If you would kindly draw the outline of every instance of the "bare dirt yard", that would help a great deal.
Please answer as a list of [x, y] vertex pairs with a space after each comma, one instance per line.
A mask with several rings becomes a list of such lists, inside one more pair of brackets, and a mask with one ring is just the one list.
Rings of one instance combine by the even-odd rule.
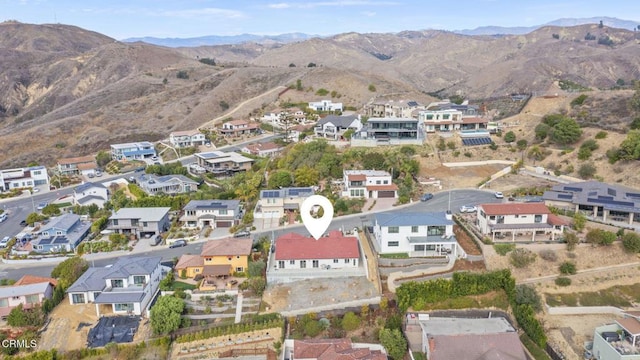
[[88, 333], [91, 327], [95, 325], [97, 321], [96, 309], [94, 304], [76, 305], [70, 305], [68, 296], [49, 314], [51, 321], [42, 335], [38, 345], [38, 350], [56, 349], [61, 352], [77, 349], [81, 349], [86, 347]]

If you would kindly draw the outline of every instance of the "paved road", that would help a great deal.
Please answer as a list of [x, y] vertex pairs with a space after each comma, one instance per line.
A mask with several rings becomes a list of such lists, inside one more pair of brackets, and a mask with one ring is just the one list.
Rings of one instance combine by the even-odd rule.
[[[442, 192], [435, 194], [433, 199], [426, 202], [418, 202], [395, 209], [384, 211], [382, 213], [399, 212], [425, 212], [443, 211], [450, 209], [455, 213], [459, 211], [459, 207], [463, 205], [497, 202], [502, 201], [495, 198], [492, 192], [481, 190], [465, 189]], [[145, 256], [150, 255], [161, 256], [164, 261], [169, 261], [183, 254], [197, 254], [201, 253], [203, 242], [189, 244], [185, 247], [170, 249], [166, 246], [146, 247], [143, 251], [133, 254], [111, 253], [99, 254], [97, 258], [91, 261], [92, 265], [99, 266], [105, 266], [114, 262], [116, 258], [124, 256]], [[39, 276], [49, 276], [55, 264], [38, 265], [32, 263], [19, 265], [7, 264], [0, 264], [0, 276], [13, 279], [17, 279], [27, 273]], [[374, 213], [351, 215], [334, 219], [328, 230], [349, 229], [370, 224]], [[303, 225], [294, 225], [267, 231], [254, 233], [254, 240], [264, 235], [277, 237], [285, 233], [295, 231], [305, 234], [306, 230]], [[26, 201], [30, 201], [27, 197]]]

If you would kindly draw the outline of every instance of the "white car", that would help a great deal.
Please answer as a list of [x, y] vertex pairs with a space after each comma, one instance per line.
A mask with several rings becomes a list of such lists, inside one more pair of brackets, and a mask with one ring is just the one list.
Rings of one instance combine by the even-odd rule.
[[156, 156], [154, 156], [150, 158], [152, 159], [150, 160], [154, 161], [158, 161], [160, 159]]
[[460, 212], [463, 213], [473, 213], [477, 212], [477, 207], [473, 205], [464, 205], [460, 207]]
[[494, 193], [495, 198], [499, 199], [503, 199], [504, 197], [503, 193], [498, 191]]

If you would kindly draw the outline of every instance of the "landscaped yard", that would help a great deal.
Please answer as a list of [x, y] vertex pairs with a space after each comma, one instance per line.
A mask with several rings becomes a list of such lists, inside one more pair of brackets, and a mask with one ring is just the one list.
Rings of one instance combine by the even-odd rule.
[[172, 284], [171, 290], [173, 291], [180, 290], [192, 290], [196, 289], [196, 285], [183, 282], [179, 281], [174, 281]]
[[615, 286], [598, 291], [561, 294], [545, 294], [546, 303], [550, 306], [612, 306], [624, 308], [632, 306], [632, 303], [636, 303], [640, 301], [640, 284], [632, 284], [634, 285]]

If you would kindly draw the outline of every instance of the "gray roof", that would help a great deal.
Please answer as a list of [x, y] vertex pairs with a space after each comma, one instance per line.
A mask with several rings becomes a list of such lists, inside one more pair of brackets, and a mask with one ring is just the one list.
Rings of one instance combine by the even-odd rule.
[[317, 126], [321, 126], [328, 123], [331, 123], [337, 127], [342, 128], [346, 128], [350, 126], [353, 122], [359, 118], [355, 115], [343, 116], [329, 115], [321, 119], [317, 122]]
[[377, 224], [383, 227], [394, 226], [437, 226], [452, 225], [455, 223], [451, 220], [447, 220], [445, 212], [433, 212], [427, 213], [407, 212], [405, 213], [384, 213], [376, 214], [375, 217]]
[[43, 282], [41, 283], [37, 283], [25, 285], [12, 286], [8, 286], [0, 287], [0, 299], [12, 297], [17, 296], [23, 296], [28, 295], [41, 294], [45, 292], [50, 285], [50, 282]]
[[114, 279], [127, 278], [132, 275], [146, 275], [151, 274], [161, 262], [162, 257], [130, 257], [120, 258], [115, 262], [111, 268], [109, 268], [110, 271], [104, 274], [103, 279]]
[[100, 196], [96, 195], [87, 195], [89, 196], [85, 196], [76, 200], [76, 202], [80, 204], [80, 205], [85, 204], [93, 200], [97, 200], [99, 201], [106, 202], [106, 199]]
[[433, 235], [426, 236], [412, 236], [408, 237], [409, 244], [417, 244], [434, 243], [432, 244], [439, 243], [456, 243], [457, 241], [456, 237], [454, 236], [445, 237]]
[[132, 303], [141, 302], [145, 294], [140, 287], [140, 291], [130, 292], [102, 292], [94, 299], [94, 303], [110, 304], [115, 303]]
[[439, 335], [452, 335], [475, 334], [490, 334], [511, 332], [515, 332], [515, 330], [506, 319], [501, 317], [483, 318], [455, 318], [431, 317], [427, 320], [420, 320], [419, 323], [424, 332], [430, 336]]
[[374, 117], [367, 119], [367, 124], [371, 123], [380, 122], [385, 123], [383, 122], [395, 123], [400, 122], [418, 123], [418, 119], [408, 118], [372, 118]]
[[184, 208], [185, 211], [190, 210], [215, 209], [237, 209], [240, 204], [240, 200], [191, 200]]
[[106, 284], [103, 275], [110, 271], [110, 268], [98, 267], [91, 267], [85, 272], [67, 289], [66, 293], [89, 292], [102, 291], [106, 286]]
[[167, 215], [170, 210], [170, 207], [151, 207], [147, 208], [123, 208], [119, 210], [109, 218], [112, 219], [138, 219], [142, 221], [160, 221], [163, 217]]
[[260, 199], [271, 198], [285, 198], [304, 197], [308, 197], [316, 193], [312, 187], [289, 187], [285, 188], [272, 190], [260, 190]]
[[77, 186], [74, 188], [74, 192], [81, 192], [89, 189], [93, 187], [101, 188], [106, 189], [106, 187], [101, 183], [86, 182], [82, 184]]
[[586, 181], [567, 184], [560, 184], [553, 187], [550, 191], [546, 191], [543, 195], [544, 200], [565, 202], [582, 205], [601, 206], [608, 210], [631, 212], [640, 212], [640, 190], [618, 185], [608, 184], [596, 181]]
[[42, 228], [39, 232], [41, 233], [48, 230], [53, 228], [56, 229], [60, 229], [67, 232], [80, 220], [80, 216], [76, 214], [67, 213], [60, 216], [54, 218]]
[[172, 175], [168, 175], [157, 177], [156, 178], [158, 182], [162, 182], [179, 181], [183, 183], [199, 184], [195, 181], [183, 175], [178, 174], [174, 174]]

